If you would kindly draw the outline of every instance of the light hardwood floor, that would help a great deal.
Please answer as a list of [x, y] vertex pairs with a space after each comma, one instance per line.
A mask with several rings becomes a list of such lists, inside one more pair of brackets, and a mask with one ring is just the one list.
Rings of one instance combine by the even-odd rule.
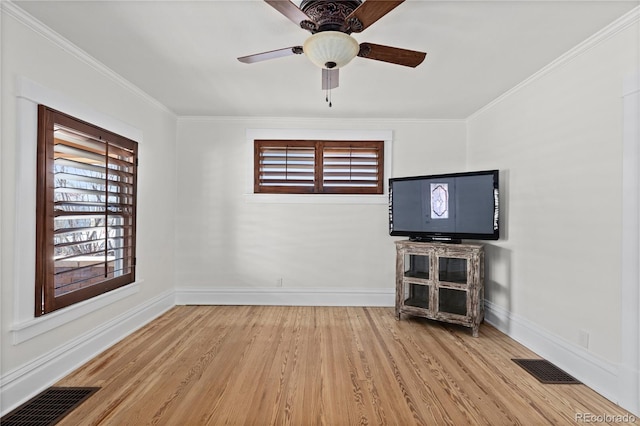
[[175, 308], [119, 343], [59, 382], [56, 386], [97, 386], [102, 388], [62, 421], [59, 425], [283, 425], [414, 425], [555, 425], [580, 424], [575, 417], [583, 412], [598, 415], [624, 415], [628, 413], [583, 385], [543, 385], [514, 363], [510, 358], [538, 358], [533, 353], [487, 324], [481, 325], [479, 338], [471, 337], [469, 329], [416, 318], [395, 321], [393, 308], [194, 306], [181, 306]]

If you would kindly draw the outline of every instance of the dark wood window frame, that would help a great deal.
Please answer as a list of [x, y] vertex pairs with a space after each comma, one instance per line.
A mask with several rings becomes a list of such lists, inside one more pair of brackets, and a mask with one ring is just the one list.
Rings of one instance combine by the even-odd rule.
[[254, 142], [254, 193], [299, 194], [356, 194], [379, 195], [384, 193], [384, 140], [368, 141], [306, 140], [255, 140]]
[[138, 155], [138, 144], [134, 141], [40, 104], [38, 110], [38, 137], [37, 162], [35, 316], [40, 316], [135, 282], [136, 242], [136, 202]]

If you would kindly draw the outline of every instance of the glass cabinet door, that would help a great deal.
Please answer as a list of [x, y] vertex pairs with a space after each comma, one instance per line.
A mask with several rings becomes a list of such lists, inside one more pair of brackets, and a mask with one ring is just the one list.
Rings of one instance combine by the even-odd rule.
[[460, 284], [467, 284], [468, 268], [468, 259], [464, 258], [444, 257], [438, 257], [438, 280], [441, 282], [446, 282]]
[[404, 305], [426, 309], [430, 309], [430, 286], [426, 285], [410, 283], [406, 283], [404, 286]]
[[430, 278], [430, 255], [406, 254], [404, 256], [404, 266], [405, 264], [404, 276], [407, 278], [417, 278], [426, 280]]
[[467, 293], [466, 291], [447, 288], [438, 288], [438, 311], [453, 314], [464, 316], [468, 316], [467, 309]]

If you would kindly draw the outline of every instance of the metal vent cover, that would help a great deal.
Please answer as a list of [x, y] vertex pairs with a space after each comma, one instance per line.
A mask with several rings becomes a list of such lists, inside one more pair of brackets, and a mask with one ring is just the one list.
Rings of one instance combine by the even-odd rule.
[[100, 388], [96, 387], [52, 387], [47, 389], [0, 419], [0, 425], [5, 426], [51, 426], [57, 423], [74, 409], [87, 399]]
[[511, 359], [532, 375], [543, 384], [581, 384], [581, 382], [548, 361], [543, 359]]

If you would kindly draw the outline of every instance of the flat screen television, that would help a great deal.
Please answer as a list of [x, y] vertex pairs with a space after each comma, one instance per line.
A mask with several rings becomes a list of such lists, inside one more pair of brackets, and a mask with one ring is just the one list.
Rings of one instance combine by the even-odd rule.
[[482, 240], [497, 240], [499, 236], [499, 170], [493, 170], [420, 176], [389, 178], [389, 226], [390, 236], [408, 236], [411, 240], [428, 241], [459, 242], [463, 239]]

